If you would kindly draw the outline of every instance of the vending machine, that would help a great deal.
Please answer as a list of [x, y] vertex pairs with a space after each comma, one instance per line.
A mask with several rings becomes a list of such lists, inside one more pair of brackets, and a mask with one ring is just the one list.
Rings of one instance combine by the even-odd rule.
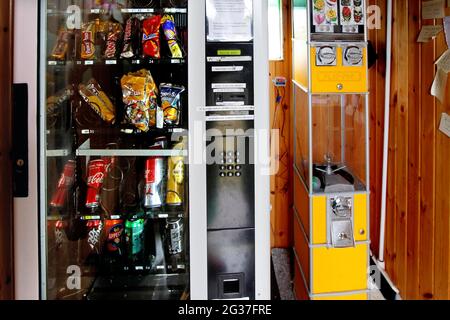
[[[223, 0], [54, 0], [40, 1], [16, 0], [15, 16], [30, 18], [27, 28], [16, 22], [15, 44], [16, 82], [24, 83], [24, 93], [28, 98], [29, 155], [25, 166], [29, 167], [28, 197], [16, 199], [16, 250], [31, 253], [27, 258], [16, 251], [17, 298], [74, 300], [130, 299], [134, 300], [243, 299], [270, 299], [269, 182], [267, 172], [269, 143], [267, 29], [267, 5], [265, 1], [233, 1], [234, 6]], [[19, 62], [32, 50], [39, 52], [39, 61]], [[22, 41], [35, 34], [38, 41]]]
[[366, 19], [366, 0], [317, 0], [301, 1], [293, 0], [293, 50], [295, 126], [294, 228], [295, 238], [295, 292], [298, 299], [324, 300], [345, 299], [368, 299], [369, 255], [369, 191], [368, 72]]

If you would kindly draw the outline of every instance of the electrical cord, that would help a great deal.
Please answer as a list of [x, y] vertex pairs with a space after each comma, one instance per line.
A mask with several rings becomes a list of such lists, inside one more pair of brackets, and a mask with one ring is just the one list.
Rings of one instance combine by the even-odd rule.
[[[279, 161], [280, 165], [283, 169], [276, 174], [276, 179], [280, 179], [285, 182], [279, 188], [277, 181], [275, 184], [275, 190], [271, 193], [287, 193], [289, 189], [289, 148], [288, 144], [286, 140], [287, 138], [285, 134], [286, 122], [287, 118], [286, 111], [289, 109], [285, 102], [286, 87], [280, 87], [274, 86], [275, 100], [275, 108], [273, 118], [272, 126], [272, 130], [280, 130], [280, 137], [281, 142], [280, 147], [283, 152], [279, 156], [277, 160]], [[281, 123], [281, 125], [277, 125]]]

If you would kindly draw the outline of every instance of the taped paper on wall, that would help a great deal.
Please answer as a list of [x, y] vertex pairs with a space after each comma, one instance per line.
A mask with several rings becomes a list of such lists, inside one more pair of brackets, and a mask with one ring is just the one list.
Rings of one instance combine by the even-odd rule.
[[439, 68], [438, 67], [437, 73], [432, 86], [431, 91], [431, 95], [439, 99], [440, 102], [443, 103], [446, 95], [446, 88], [448, 76], [448, 73]]
[[207, 33], [207, 40], [211, 42], [245, 42], [253, 40], [253, 0], [206, 0], [206, 12], [208, 24]]
[[442, 132], [450, 138], [450, 115], [443, 113], [442, 116], [439, 129]]
[[450, 16], [446, 16], [443, 21], [444, 23], [444, 29], [446, 40], [447, 46], [450, 47]]
[[445, 14], [444, 5], [445, 5], [444, 0], [430, 0], [428, 1], [423, 1], [422, 4], [422, 18], [425, 19], [437, 19], [444, 18]]
[[439, 58], [435, 63], [437, 66], [437, 68], [442, 70], [446, 73], [449, 73], [450, 71], [450, 49], [447, 49]]
[[443, 25], [431, 26], [426, 25], [428, 26], [423, 26], [417, 40], [417, 42], [428, 42], [433, 39], [443, 30]]

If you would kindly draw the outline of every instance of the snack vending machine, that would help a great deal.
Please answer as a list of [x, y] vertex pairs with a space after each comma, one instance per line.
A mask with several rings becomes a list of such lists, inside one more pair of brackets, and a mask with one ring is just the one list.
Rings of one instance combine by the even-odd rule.
[[[225, 163], [207, 165], [211, 136], [223, 141], [237, 137], [235, 133], [209, 134], [207, 130], [214, 126], [261, 129], [268, 129], [267, 62], [266, 52], [255, 57], [254, 52], [266, 50], [267, 11], [262, 2], [233, 1], [246, 7], [245, 15], [227, 8], [225, 0], [63, 0], [31, 1], [17, 0], [15, 15], [29, 17], [30, 31], [18, 25], [16, 36], [16, 81], [27, 82], [30, 102], [30, 132], [36, 127], [32, 117], [38, 117], [38, 142], [29, 144], [31, 164], [35, 155], [38, 169], [30, 165], [30, 198], [16, 200], [16, 209], [20, 206], [39, 216], [39, 221], [16, 214], [16, 244], [31, 254], [28, 261], [16, 254], [16, 283], [19, 298], [66, 299], [175, 299], [269, 298], [269, 216], [267, 179], [259, 173], [260, 165], [247, 163], [240, 149], [224, 149], [224, 144], [211, 152]], [[33, 50], [33, 44], [39, 49], [38, 73], [36, 77], [31, 61], [28, 70], [17, 63], [24, 50]], [[226, 19], [212, 19], [206, 12], [212, 8], [236, 22], [231, 30]], [[19, 43], [18, 38], [29, 32], [38, 34], [38, 43]], [[248, 142], [244, 146], [248, 158], [257, 145]], [[230, 253], [246, 255], [233, 257], [233, 263], [226, 264]], [[257, 100], [253, 97], [256, 89], [264, 90]], [[247, 32], [249, 37], [239, 38], [241, 32]], [[269, 151], [262, 142], [262, 152]], [[253, 111], [259, 102], [260, 112]], [[237, 25], [244, 16], [245, 24]], [[234, 35], [235, 42], [226, 41]]]
[[295, 175], [294, 179], [295, 205], [294, 231], [295, 235], [295, 292], [298, 299], [326, 300], [333, 299], [368, 299], [369, 240], [369, 191], [368, 92], [367, 34], [365, 21], [366, 3], [362, 0], [320, 0], [300, 1], [294, 0], [293, 23], [294, 33], [293, 42], [295, 126]]

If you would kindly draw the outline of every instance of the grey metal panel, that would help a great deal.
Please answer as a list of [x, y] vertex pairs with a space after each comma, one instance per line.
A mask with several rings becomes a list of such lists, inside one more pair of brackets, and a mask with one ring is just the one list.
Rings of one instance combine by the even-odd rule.
[[241, 136], [239, 137], [216, 137], [212, 139], [211, 145], [219, 149], [214, 150], [209, 163], [214, 163], [207, 166], [207, 196], [208, 228], [210, 230], [244, 228], [254, 228], [255, 224], [255, 187], [254, 182], [255, 176], [254, 169], [254, 165], [250, 164], [250, 152], [254, 147], [254, 138]]
[[39, 212], [40, 230], [39, 230], [40, 264], [40, 299], [47, 299], [47, 223], [46, 219], [47, 215], [46, 200], [47, 198], [46, 163], [47, 165], [45, 148], [47, 135], [45, 134], [46, 122], [45, 112], [46, 98], [46, 60], [47, 16], [44, 8], [47, 8], [47, 1], [41, 1], [39, 14], [40, 18], [39, 35], [39, 76], [39, 105], [38, 109], [40, 130], [39, 137], [40, 145], [39, 174], [40, 178], [39, 193], [40, 193], [39, 200], [40, 201]]
[[[228, 230], [208, 231], [208, 293], [209, 299], [225, 299], [246, 298], [255, 299], [255, 229], [237, 229], [235, 230]], [[238, 291], [226, 294], [222, 291], [223, 281], [228, 278], [237, 278], [240, 282], [241, 287]]]
[[269, 25], [268, 18], [268, 0], [254, 0], [254, 44], [255, 48], [254, 67], [255, 72], [254, 76], [255, 82], [255, 127], [257, 134], [255, 150], [258, 157], [255, 166], [255, 256], [256, 263], [255, 268], [255, 299], [260, 300], [269, 300], [271, 296], [270, 267], [270, 256], [271, 252], [270, 239], [271, 234], [270, 227], [270, 188], [271, 162], [268, 162], [271, 155], [270, 140], [270, 119], [269, 96], [270, 90], [269, 83], [268, 30]]
[[188, 16], [189, 35], [188, 39], [189, 57], [188, 69], [189, 87], [189, 181], [190, 198], [189, 200], [190, 208], [190, 276], [191, 290], [191, 299], [196, 300], [206, 300], [208, 295], [207, 284], [207, 235], [206, 212], [206, 165], [204, 161], [205, 147], [203, 138], [204, 132], [205, 112], [199, 109], [206, 106], [206, 96], [205, 89], [206, 85], [205, 74], [206, 49], [205, 48], [205, 29], [206, 4], [205, 0], [197, 0], [193, 1], [189, 1]]

